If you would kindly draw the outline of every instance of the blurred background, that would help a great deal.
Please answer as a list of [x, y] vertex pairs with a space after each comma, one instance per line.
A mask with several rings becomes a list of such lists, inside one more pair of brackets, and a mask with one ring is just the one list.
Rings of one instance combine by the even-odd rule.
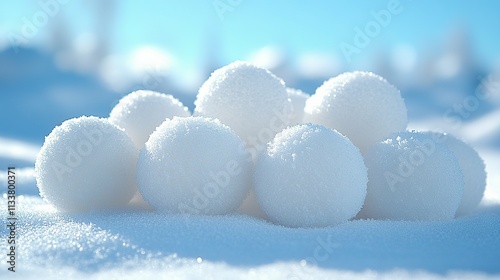
[[500, 1], [411, 1], [407, 0], [343, 1], [186, 0], [182, 1], [42, 0], [37, 1], [7, 0], [0, 3], [0, 160], [1, 165], [32, 166], [37, 152], [52, 129], [69, 118], [87, 115], [106, 117], [121, 97], [136, 89], [150, 89], [174, 95], [192, 110], [197, 90], [212, 71], [235, 60], [246, 60], [269, 69], [286, 82], [287, 86], [299, 89], [310, 94], [327, 79], [346, 71], [361, 70], [372, 71], [384, 77], [401, 90], [409, 110], [410, 128], [449, 131], [471, 142], [488, 156], [497, 156], [500, 149], [500, 74], [500, 36], [498, 32]]

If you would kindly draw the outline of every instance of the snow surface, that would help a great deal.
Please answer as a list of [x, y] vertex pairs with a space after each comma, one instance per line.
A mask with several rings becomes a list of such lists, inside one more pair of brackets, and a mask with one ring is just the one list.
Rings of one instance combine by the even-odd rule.
[[[359, 220], [352, 221], [333, 227], [313, 229], [294, 229], [278, 226], [246, 216], [190, 216], [161, 214], [133, 208], [115, 213], [65, 214], [58, 213], [39, 198], [30, 196], [18, 196], [18, 271], [14, 274], [1, 269], [0, 276], [15, 277], [10, 279], [39, 279], [43, 278], [60, 279], [117, 279], [158, 279], [177, 278], [186, 279], [204, 278], [209, 279], [231, 278], [238, 279], [331, 279], [335, 277], [365, 279], [398, 279], [410, 277], [420, 279], [500, 279], [500, 205], [484, 205], [472, 215], [445, 222], [410, 222]], [[6, 208], [6, 198], [0, 200], [0, 207]], [[4, 221], [6, 214], [2, 210], [0, 216]], [[6, 228], [2, 226], [1, 234], [6, 235]]]
[[357, 214], [361, 208], [366, 195], [367, 183], [367, 170], [360, 152], [346, 137], [335, 131], [320, 125], [305, 124], [290, 127], [277, 134], [275, 138], [267, 145], [267, 149], [260, 155], [255, 167], [254, 183], [257, 200], [262, 209], [272, 220], [281, 225], [292, 227], [322, 227], [335, 225], [346, 222]]

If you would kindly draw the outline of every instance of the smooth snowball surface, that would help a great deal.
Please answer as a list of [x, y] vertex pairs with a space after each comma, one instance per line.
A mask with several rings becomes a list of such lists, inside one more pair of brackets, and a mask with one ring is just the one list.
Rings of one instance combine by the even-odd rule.
[[486, 185], [486, 176], [485, 165], [482, 159], [476, 151], [471, 146], [449, 134], [446, 134], [434, 132], [427, 132], [434, 140], [446, 144], [456, 157], [458, 161], [464, 177], [464, 194], [457, 212], [458, 216], [466, 215], [470, 213], [475, 209], [476, 209], [482, 199]]
[[291, 102], [291, 109], [290, 120], [289, 125], [291, 126], [303, 123], [304, 112], [304, 108], [307, 100], [310, 96], [300, 90], [291, 88], [287, 88], [288, 97]]
[[160, 93], [146, 90], [140, 90], [131, 93], [122, 98], [116, 106], [112, 110], [109, 118], [110, 122], [124, 129], [129, 136], [138, 148], [142, 148], [144, 144], [148, 139], [151, 133], [166, 119], [170, 119], [175, 116], [184, 117], [190, 116], [189, 110], [177, 99], [170, 95]]
[[216, 118], [234, 130], [245, 142], [251, 146], [265, 145], [277, 133], [286, 127], [288, 123], [290, 106], [284, 82], [267, 70], [245, 62], [236, 61], [213, 72], [210, 77], [200, 88], [195, 104], [195, 115]]
[[251, 175], [252, 169], [250, 157], [245, 151], [243, 141], [228, 127], [216, 120], [199, 117], [179, 118], [175, 117], [171, 120], [168, 120], [158, 127], [146, 143], [139, 156], [137, 176], [137, 184], [140, 192], [145, 200], [156, 210], [172, 213], [213, 214], [225, 214], [236, 210], [246, 196], [251, 182]]
[[408, 131], [391, 135], [390, 138], [373, 146], [365, 155], [365, 162], [368, 168], [368, 174], [369, 178], [367, 196], [362, 211], [362, 215], [369, 218], [399, 220], [446, 220], [453, 219], [460, 203], [464, 192], [464, 178], [457, 159], [453, 153], [446, 145], [434, 140], [429, 135], [420, 132]]
[[359, 150], [345, 137], [335, 131], [319, 125], [304, 124], [288, 128], [277, 134], [273, 141], [268, 144], [266, 149], [257, 162], [254, 177], [254, 182], [257, 199], [263, 210], [272, 220], [281, 225], [292, 227], [319, 227], [336, 225], [347, 221], [358, 213], [362, 206], [365, 198], [367, 185], [367, 171]]
[[379, 76], [369, 72], [349, 72], [330, 79], [317, 89], [315, 94], [306, 101], [304, 121], [323, 125], [336, 130], [348, 137], [362, 152], [366, 151], [369, 147], [384, 139], [393, 132], [405, 131], [407, 124], [407, 110], [402, 97], [398, 89]]
[[135, 180], [136, 166], [138, 151], [128, 136], [120, 129], [105, 119], [86, 116], [68, 120], [56, 127], [47, 137], [35, 161], [35, 174], [37, 183], [41, 196], [60, 211], [91, 211], [119, 207], [125, 205], [132, 197], [136, 191]]

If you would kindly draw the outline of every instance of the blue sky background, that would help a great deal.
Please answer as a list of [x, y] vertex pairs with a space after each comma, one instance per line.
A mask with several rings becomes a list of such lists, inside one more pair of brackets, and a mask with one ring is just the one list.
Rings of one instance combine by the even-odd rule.
[[[175, 1], [47, 0], [0, 0], [0, 95], [3, 101], [0, 117], [5, 118], [15, 113], [17, 117], [0, 127], [0, 136], [23, 139], [40, 143], [53, 127], [67, 119], [85, 114], [105, 117], [122, 96], [138, 89], [150, 89], [174, 95], [193, 111], [196, 92], [213, 70], [235, 60], [248, 60], [269, 69], [289, 85], [311, 94], [327, 79], [346, 71], [362, 70], [374, 72], [384, 77], [400, 89], [406, 102], [411, 120], [429, 119], [437, 116], [474, 93], [482, 78], [500, 68], [500, 38], [498, 34], [500, 1], [489, 0], [479, 1], [412, 1], [406, 0], [346, 1], [182, 0]], [[363, 30], [375, 22], [374, 14], [387, 9], [392, 5], [400, 6], [400, 13], [392, 15], [386, 26], [380, 26], [366, 46], [358, 46], [361, 53], [352, 55], [350, 61], [342, 54], [341, 44], [355, 45], [356, 28]], [[477, 110], [470, 120], [481, 117], [498, 107], [500, 101], [498, 97]], [[31, 28], [29, 38], [22, 37]]]
[[[293, 56], [306, 52], [332, 53], [341, 58], [340, 43], [353, 41], [355, 27], [363, 28], [373, 18], [370, 12], [385, 9], [390, 1], [289, 1], [239, 0], [135, 1], [107, 1], [109, 10], [97, 12], [104, 1], [81, 1], [71, 0], [66, 4], [60, 6], [60, 10], [55, 16], [58, 20], [65, 19], [65, 26], [73, 37], [83, 33], [105, 32], [113, 53], [126, 53], [142, 45], [154, 45], [166, 50], [175, 56], [185, 70], [197, 68], [206, 59], [208, 44], [217, 51], [224, 62], [247, 58], [255, 50], [268, 45], [280, 46]], [[480, 60], [489, 63], [499, 60], [500, 37], [497, 32], [500, 25], [498, 14], [500, 1], [414, 1], [400, 0], [403, 12], [393, 16], [390, 22], [360, 55], [355, 56], [352, 62], [353, 66], [362, 65], [379, 49], [390, 49], [397, 44], [409, 44], [418, 49], [424, 49], [456, 28], [463, 28], [469, 36], [470, 41]], [[30, 19], [42, 8], [38, 1], [2, 1], [0, 12], [0, 36], [4, 46], [8, 43], [8, 35], [21, 32], [24, 17]], [[49, 27], [42, 27], [39, 33], [28, 43], [37, 45], [47, 41]], [[230, 7], [221, 18], [215, 9], [216, 5]], [[351, 63], [341, 61], [343, 65]], [[55, 20], [50, 19], [48, 25]]]

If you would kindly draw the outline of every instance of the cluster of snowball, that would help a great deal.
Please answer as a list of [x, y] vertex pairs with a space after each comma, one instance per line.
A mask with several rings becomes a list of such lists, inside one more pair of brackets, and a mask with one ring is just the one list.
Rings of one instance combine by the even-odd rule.
[[284, 82], [269, 71], [245, 62], [237, 61], [215, 71], [200, 88], [192, 115], [180, 101], [169, 95], [150, 91], [136, 91], [122, 98], [112, 110], [109, 118], [83, 117], [67, 120], [53, 130], [46, 139], [35, 163], [37, 185], [42, 197], [61, 211], [91, 211], [122, 207], [135, 199], [160, 212], [214, 215], [238, 212], [264, 217], [278, 224], [291, 227], [319, 227], [337, 225], [355, 217], [400, 220], [443, 220], [470, 213], [479, 203], [484, 192], [486, 175], [483, 161], [472, 147], [452, 136], [444, 133], [407, 131], [407, 110], [399, 90], [381, 77], [367, 72], [344, 73], [325, 82], [310, 96], [298, 90], [287, 88]]

